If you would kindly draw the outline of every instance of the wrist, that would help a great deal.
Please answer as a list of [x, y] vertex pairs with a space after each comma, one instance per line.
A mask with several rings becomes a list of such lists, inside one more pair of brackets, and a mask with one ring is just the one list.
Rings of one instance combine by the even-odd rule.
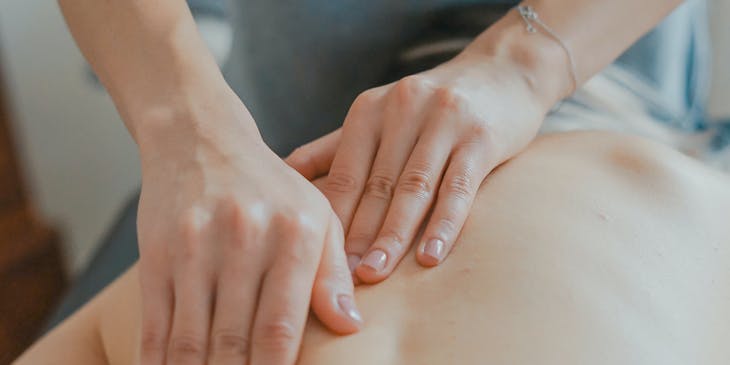
[[569, 56], [558, 42], [542, 32], [530, 33], [526, 30], [524, 22], [516, 11], [510, 11], [499, 21], [484, 32], [468, 46], [464, 53], [472, 53], [485, 55], [494, 58], [505, 59], [519, 70], [520, 74], [537, 100], [544, 106], [546, 112], [550, 110], [558, 101], [570, 95], [573, 91], [574, 85]]
[[144, 172], [146, 165], [175, 160], [179, 161], [200, 159], [201, 155], [216, 154], [223, 157], [236, 154], [241, 148], [249, 146], [265, 146], [253, 119], [243, 104], [231, 90], [222, 94], [206, 93], [205, 97], [197, 95], [182, 96], [178, 102], [147, 107], [134, 116], [134, 137], [137, 143]]
[[139, 143], [137, 135], [149, 128], [170, 123], [174, 121], [195, 120], [196, 115], [203, 105], [210, 102], [217, 103], [231, 99], [228, 94], [234, 94], [219, 72], [198, 72], [177, 70], [172, 69], [153, 77], [148, 77], [142, 82], [138, 80], [131, 80], [122, 87], [108, 87], [109, 92], [120, 114], [133, 138]]

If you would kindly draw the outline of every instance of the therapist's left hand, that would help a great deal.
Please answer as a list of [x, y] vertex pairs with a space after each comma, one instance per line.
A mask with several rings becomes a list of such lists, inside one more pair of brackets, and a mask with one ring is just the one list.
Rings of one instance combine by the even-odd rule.
[[549, 107], [539, 99], [524, 70], [508, 58], [463, 52], [456, 58], [434, 69], [364, 92], [355, 100], [341, 129], [297, 149], [287, 159], [288, 163], [309, 179], [328, 174], [322, 188], [346, 230], [346, 250], [351, 271], [363, 282], [372, 283], [386, 279], [408, 250], [423, 223], [427, 224], [416, 251], [417, 261], [425, 266], [434, 266], [442, 262], [451, 249], [467, 217], [479, 186], [491, 170], [517, 153], [533, 139]]

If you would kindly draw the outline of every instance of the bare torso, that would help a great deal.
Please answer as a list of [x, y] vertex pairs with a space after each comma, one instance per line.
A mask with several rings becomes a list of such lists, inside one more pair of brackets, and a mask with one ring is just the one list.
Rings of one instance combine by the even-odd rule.
[[[357, 287], [357, 301], [367, 323], [360, 333], [342, 338], [329, 333], [314, 320], [309, 321], [300, 355], [300, 364], [475, 364], [492, 363], [523, 364], [727, 364], [730, 352], [725, 342], [730, 336], [730, 226], [726, 215], [730, 210], [730, 179], [666, 148], [631, 138], [594, 133], [573, 133], [539, 138], [526, 152], [496, 170], [482, 186], [472, 212], [454, 251], [440, 268], [425, 269], [417, 265], [412, 255], [407, 256], [390, 279], [375, 286]], [[36, 364], [67, 356], [78, 364], [133, 364], [139, 329], [139, 296], [136, 272], [134, 268], [23, 357], [17, 364]]]

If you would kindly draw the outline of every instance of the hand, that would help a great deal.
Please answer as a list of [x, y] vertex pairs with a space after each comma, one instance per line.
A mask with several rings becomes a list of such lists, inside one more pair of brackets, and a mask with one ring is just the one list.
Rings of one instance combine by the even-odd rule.
[[341, 129], [298, 149], [287, 159], [288, 163], [309, 179], [328, 173], [323, 190], [347, 231], [346, 250], [350, 267], [361, 281], [372, 283], [385, 279], [406, 253], [429, 212], [433, 209], [416, 251], [417, 261], [425, 266], [433, 266], [442, 262], [451, 249], [466, 219], [478, 188], [489, 172], [502, 162], [516, 154], [533, 139], [548, 108], [536, 96], [523, 70], [508, 59], [465, 52], [453, 60], [427, 72], [407, 77], [397, 82], [366, 91], [355, 100]]
[[216, 122], [209, 130], [200, 123], [194, 128], [182, 128], [188, 124], [178, 118], [172, 123], [155, 123], [163, 126], [138, 138], [142, 157], [143, 185], [138, 218], [142, 299], [141, 365], [182, 364], [188, 365], [294, 364], [311, 301], [313, 310], [326, 326], [339, 333], [350, 333], [357, 330], [361, 321], [354, 304], [352, 283], [343, 248], [344, 237], [340, 223], [325, 197], [310, 183], [288, 166], [263, 144], [259, 136], [247, 133], [241, 126], [251, 118], [240, 103], [233, 108], [208, 108], [205, 117]]

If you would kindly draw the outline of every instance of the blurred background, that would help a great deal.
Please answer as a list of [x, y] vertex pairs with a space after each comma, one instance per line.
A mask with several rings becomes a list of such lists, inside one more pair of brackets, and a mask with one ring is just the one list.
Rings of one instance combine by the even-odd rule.
[[[140, 171], [135, 147], [109, 98], [95, 80], [67, 30], [56, 2], [47, 0], [0, 0], [0, 123], [0, 202], [9, 214], [0, 214], [0, 232], [0, 272], [0, 299], [7, 295], [19, 295], [17, 282], [11, 284], [8, 278], [19, 278], [41, 262], [48, 268], [48, 275], [56, 279], [46, 289], [57, 295], [66, 283], [84, 268], [127, 200], [138, 191], [140, 180]], [[726, 21], [730, 10], [730, 0], [709, 0], [711, 27], [714, 46], [714, 72], [709, 110], [712, 117], [730, 117], [730, 73], [726, 68], [730, 63], [730, 24]], [[224, 60], [231, 41], [231, 31], [214, 16], [215, 12], [207, 11], [197, 19], [205, 37], [219, 60]], [[0, 352], [2, 342], [17, 335], [14, 328], [7, 324], [11, 311], [0, 304]], [[30, 252], [25, 256], [18, 248], [17, 239], [21, 233], [6, 231], [24, 223], [35, 233], [21, 240]], [[33, 260], [34, 265], [17, 266], [22, 257]]]
[[[0, 0], [0, 59], [7, 103], [12, 120], [13, 138], [28, 189], [40, 215], [59, 229], [63, 238], [63, 251], [71, 273], [77, 272], [84, 264], [126, 199], [138, 189], [141, 180], [136, 147], [120, 119], [111, 100], [93, 77], [67, 29], [56, 2], [45, 0]], [[215, 49], [224, 49], [231, 36], [230, 30], [202, 19], [205, 33]], [[225, 50], [216, 54], [222, 58]]]
[[[116, 112], [115, 107], [87, 65], [68, 31], [56, 1], [42, 0], [0, 0], [0, 299], [0, 365], [6, 364], [28, 345], [49, 322], [54, 312], [70, 313], [76, 305], [62, 311], [58, 306], [63, 295], [69, 292], [72, 284], [121, 215], [137, 208], [125, 204], [136, 196], [140, 183], [140, 172], [136, 147]], [[223, 62], [230, 48], [233, 30], [223, 21], [222, 0], [188, 0], [195, 13], [198, 26], [217, 60]], [[135, 253], [126, 251], [126, 260], [111, 252], [125, 267]], [[81, 285], [82, 302], [96, 291]], [[134, 219], [125, 226], [125, 232], [134, 232]], [[126, 246], [135, 244], [134, 238], [126, 237]], [[120, 267], [107, 273], [116, 275]]]

